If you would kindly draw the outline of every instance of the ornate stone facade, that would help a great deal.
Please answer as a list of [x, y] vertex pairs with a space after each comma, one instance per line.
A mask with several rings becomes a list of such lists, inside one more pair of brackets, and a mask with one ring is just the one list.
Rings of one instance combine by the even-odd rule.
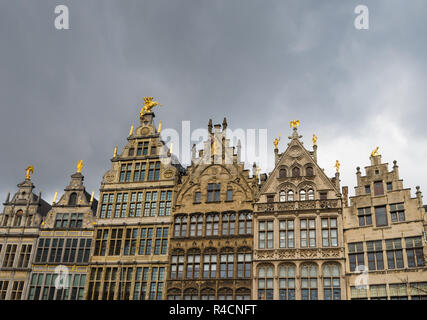
[[33, 193], [34, 186], [28, 175], [26, 180], [18, 185], [18, 191], [11, 200], [9, 194], [5, 202], [3, 214], [0, 215], [0, 300], [20, 300], [25, 299], [28, 288], [30, 272], [36, 249], [37, 239], [39, 236], [41, 222], [51, 208], [51, 206], [41, 198], [41, 191], [38, 196]]
[[64, 189], [64, 193], [57, 202], [52, 203], [52, 208], [48, 213], [41, 225], [40, 236], [38, 240], [32, 267], [27, 299], [32, 300], [83, 300], [84, 292], [88, 270], [89, 260], [92, 253], [92, 244], [94, 235], [95, 215], [98, 201], [85, 190], [83, 183], [84, 177], [79, 171], [71, 175], [71, 183]]
[[313, 151], [309, 151], [303, 146], [295, 126], [286, 150], [281, 154], [275, 148], [275, 167], [268, 177], [261, 179], [261, 189], [255, 203], [254, 222], [254, 256], [253, 299], [278, 299], [282, 300], [305, 299], [345, 299], [346, 295], [344, 273], [344, 242], [342, 230], [342, 201], [339, 189], [339, 172], [332, 180], [327, 177], [317, 163], [317, 145], [313, 145]]
[[179, 182], [183, 168], [170, 154], [153, 123], [154, 113], [149, 112], [140, 115], [140, 124], [127, 138], [128, 142], [119, 155], [115, 153], [112, 161], [112, 167], [103, 177], [100, 190], [100, 203], [98, 207], [94, 239], [94, 251], [90, 261], [90, 276], [87, 282], [86, 300], [127, 300], [164, 299], [164, 284], [167, 270], [169, 234], [172, 226], [171, 213], [174, 196], [174, 187]]
[[399, 169], [395, 160], [392, 170], [388, 170], [388, 163], [382, 163], [380, 155], [371, 155], [371, 165], [365, 167], [366, 175], [362, 177], [362, 172], [357, 168], [357, 184], [354, 197], [350, 197], [350, 206], [344, 208], [344, 234], [346, 245], [346, 276], [348, 283], [347, 288], [349, 299], [427, 299], [427, 242], [426, 231], [427, 219], [422, 201], [422, 194], [418, 186], [415, 199], [411, 197], [411, 189], [404, 187], [399, 175]]
[[235, 154], [225, 133], [227, 123], [224, 118], [222, 132], [221, 125], [212, 126], [212, 121], [209, 122], [209, 139], [204, 142], [204, 149], [199, 151], [199, 158], [195, 156], [195, 147], [193, 147], [193, 156], [191, 165], [187, 169], [181, 183], [176, 186], [177, 194], [173, 211], [174, 225], [169, 254], [169, 269], [167, 285], [167, 299], [249, 299], [251, 294], [251, 266], [253, 242], [252, 225], [252, 214], [254, 197], [258, 189], [256, 176], [251, 177], [240, 160], [240, 150]]

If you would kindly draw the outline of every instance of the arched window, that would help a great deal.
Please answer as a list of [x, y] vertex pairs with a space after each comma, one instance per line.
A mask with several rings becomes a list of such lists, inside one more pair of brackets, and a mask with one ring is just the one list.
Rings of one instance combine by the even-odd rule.
[[186, 278], [189, 279], [195, 279], [199, 278], [200, 274], [200, 251], [192, 249], [194, 251], [190, 251], [187, 255], [186, 272]]
[[295, 177], [299, 177], [300, 175], [300, 169], [298, 167], [294, 167], [292, 170], [292, 176]]
[[295, 300], [295, 269], [294, 265], [281, 265], [279, 269], [279, 300]]
[[211, 213], [206, 216], [206, 226], [205, 235], [207, 236], [218, 235], [219, 225], [219, 214], [217, 213]]
[[284, 168], [280, 168], [279, 171], [279, 178], [285, 178], [286, 176], [286, 169]]
[[249, 248], [243, 248], [239, 250], [237, 254], [237, 277], [240, 278], [250, 278], [251, 276], [251, 264], [252, 256], [251, 252]]
[[202, 236], [203, 218], [203, 216], [201, 215], [192, 215], [190, 218], [190, 236]]
[[294, 194], [292, 190], [289, 190], [287, 196], [287, 200], [290, 201], [294, 201]]
[[340, 277], [340, 273], [339, 266], [335, 264], [331, 264], [329, 265], [325, 265], [323, 269], [323, 280], [324, 296], [324, 300], [341, 300]]
[[313, 176], [313, 168], [310, 166], [306, 168], [306, 176]]
[[206, 288], [201, 290], [201, 300], [215, 300], [215, 290], [211, 288]]
[[187, 217], [185, 216], [176, 216], [174, 220], [174, 236], [177, 237], [185, 237], [187, 232]]
[[175, 251], [171, 257], [171, 261], [170, 278], [173, 279], [182, 279], [184, 267], [184, 252], [182, 251]]
[[168, 289], [167, 298], [169, 300], [181, 300], [181, 291], [178, 289], [174, 288], [169, 290]]
[[233, 278], [234, 276], [234, 254], [232, 250], [228, 249], [229, 250], [224, 250], [220, 255], [220, 277], [223, 278]]
[[240, 212], [239, 215], [239, 223], [238, 227], [239, 229], [239, 234], [251, 234], [252, 232], [252, 216], [251, 212]]
[[20, 226], [22, 221], [23, 213], [23, 211], [22, 210], [18, 210], [15, 215], [14, 226]]
[[300, 189], [300, 201], [305, 201], [306, 199], [306, 191], [302, 189], [301, 191]]
[[77, 194], [73, 192], [73, 193], [70, 194], [69, 200], [68, 204], [72, 206], [76, 205], [77, 201]]
[[216, 278], [217, 272], [217, 253], [216, 249], [211, 248], [205, 250], [203, 256], [203, 278]]
[[198, 300], [198, 294], [197, 289], [193, 288], [189, 288], [191, 289], [186, 289], [184, 292], [184, 300]]
[[317, 300], [318, 298], [318, 293], [317, 266], [313, 264], [308, 264], [310, 265], [304, 265], [301, 270], [301, 299], [304, 300]]
[[280, 191], [279, 196], [279, 201], [282, 202], [286, 201], [286, 195], [285, 191]]
[[236, 218], [234, 213], [232, 212], [228, 212], [230, 213], [223, 213], [222, 216], [222, 235], [234, 235], [235, 233], [235, 220]]
[[235, 300], [249, 300], [251, 299], [250, 290], [251, 289], [245, 288], [240, 288], [236, 290], [236, 295]]
[[313, 189], [309, 189], [308, 192], [308, 200], [314, 200], [314, 193]]
[[233, 300], [233, 290], [230, 288], [221, 288], [218, 292], [218, 300]]
[[271, 266], [263, 266], [259, 268], [258, 273], [258, 300], [273, 300], [273, 280], [274, 274], [273, 267]]

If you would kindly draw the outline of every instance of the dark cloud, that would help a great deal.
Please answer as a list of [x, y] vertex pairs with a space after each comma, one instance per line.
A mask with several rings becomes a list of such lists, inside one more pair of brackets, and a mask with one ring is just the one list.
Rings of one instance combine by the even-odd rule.
[[[370, 30], [360, 32], [353, 27], [354, 9], [360, 1], [255, 1], [251, 0], [219, 1], [146, 1], [126, 0], [59, 1], [69, 6], [71, 31], [59, 31], [54, 28], [54, 9], [58, 1], [0, 1], [0, 145], [2, 159], [0, 169], [0, 197], [5, 197], [8, 190], [14, 192], [16, 184], [23, 180], [26, 166], [32, 163], [35, 167], [34, 184], [52, 198], [54, 190], [62, 190], [68, 182], [78, 160], [83, 159], [87, 188], [97, 190], [103, 174], [109, 167], [114, 145], [123, 146], [131, 123], [137, 124], [137, 115], [144, 95], [156, 96], [164, 106], [156, 111], [156, 120], [162, 119], [163, 126], [180, 130], [182, 120], [191, 120], [191, 128], [206, 127], [209, 117], [219, 124], [226, 115], [231, 128], [268, 128], [270, 141], [281, 132], [284, 137], [280, 145], [283, 150], [286, 145], [283, 141], [289, 133], [289, 119], [301, 119], [301, 132], [308, 147], [313, 131], [319, 136], [319, 161], [329, 175], [333, 174], [335, 159], [341, 159], [343, 184], [355, 186], [355, 167], [368, 165], [369, 151], [380, 144], [384, 162], [398, 159], [407, 187], [424, 186], [427, 175], [421, 165], [427, 155], [425, 131], [425, 94], [427, 42], [423, 41], [427, 23], [425, 16], [427, 6], [424, 1], [363, 1], [370, 8]], [[261, 164], [263, 170], [270, 170], [272, 165]]]

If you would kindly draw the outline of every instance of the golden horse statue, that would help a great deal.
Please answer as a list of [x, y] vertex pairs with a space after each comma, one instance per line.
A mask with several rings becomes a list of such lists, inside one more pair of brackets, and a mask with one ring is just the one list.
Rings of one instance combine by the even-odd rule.
[[140, 112], [140, 116], [144, 115], [146, 113], [150, 113], [153, 107], [154, 108], [156, 106], [161, 106], [161, 104], [159, 102], [155, 101], [153, 101], [153, 97], [144, 97], [144, 105], [141, 110]]

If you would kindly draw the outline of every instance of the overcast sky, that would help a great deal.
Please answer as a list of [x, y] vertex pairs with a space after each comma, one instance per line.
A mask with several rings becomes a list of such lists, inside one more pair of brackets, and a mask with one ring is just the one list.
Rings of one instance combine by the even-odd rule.
[[[269, 152], [273, 160], [273, 139], [281, 132], [280, 152], [284, 151], [290, 132], [289, 121], [295, 118], [301, 121], [299, 131], [306, 146], [310, 146], [313, 132], [318, 136], [318, 162], [328, 175], [333, 177], [335, 160], [340, 160], [342, 185], [349, 185], [351, 195], [356, 182], [356, 167], [368, 166], [370, 153], [377, 145], [385, 163], [397, 160], [405, 186], [414, 189], [419, 184], [423, 192], [427, 186], [427, 171], [424, 166], [427, 155], [426, 122], [427, 44], [425, 40], [427, 7], [426, 0], [325, 1], [311, 0], [192, 0], [111, 1], [107, 0], [40, 1], [0, 0], [0, 201], [4, 201], [8, 191], [16, 192], [16, 185], [24, 180], [26, 167], [30, 164], [36, 168], [32, 181], [50, 203], [56, 190], [62, 191], [69, 181], [78, 160], [83, 159], [86, 190], [98, 192], [102, 176], [109, 169], [114, 146], [124, 147], [131, 124], [138, 125], [138, 114], [144, 96], [154, 96], [164, 105], [156, 110], [156, 120], [162, 119], [163, 128], [173, 128], [179, 131], [183, 120], [191, 120], [191, 129], [206, 128], [209, 118], [220, 124], [225, 116], [231, 129], [268, 129]], [[55, 6], [59, 4], [67, 5], [70, 11], [70, 30], [54, 29]], [[370, 30], [356, 30], [354, 8], [360, 4], [369, 6]], [[272, 169], [271, 162], [261, 165], [261, 173]]]

